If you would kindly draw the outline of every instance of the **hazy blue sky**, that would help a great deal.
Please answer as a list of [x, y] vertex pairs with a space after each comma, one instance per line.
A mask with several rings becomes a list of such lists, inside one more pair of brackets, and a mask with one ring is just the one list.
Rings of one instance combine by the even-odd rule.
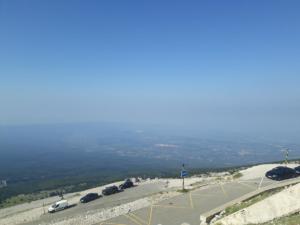
[[142, 122], [162, 124], [172, 124], [210, 129], [261, 130], [300, 130], [300, 1], [253, 0], [249, 1], [210, 1], [122, 1], [89, 1], [37, 0], [28, 1], [0, 0], [0, 124], [19, 124], [94, 121]]

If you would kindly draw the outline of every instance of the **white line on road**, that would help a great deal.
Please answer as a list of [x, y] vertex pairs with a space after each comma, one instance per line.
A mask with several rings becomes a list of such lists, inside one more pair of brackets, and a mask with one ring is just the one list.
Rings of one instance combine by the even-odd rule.
[[258, 189], [260, 189], [264, 178], [264, 176], [262, 176], [262, 178], [258, 187]]

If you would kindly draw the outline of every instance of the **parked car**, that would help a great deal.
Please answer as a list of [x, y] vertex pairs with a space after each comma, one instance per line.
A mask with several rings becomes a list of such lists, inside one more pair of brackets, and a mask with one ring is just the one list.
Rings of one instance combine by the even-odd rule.
[[134, 186], [133, 182], [129, 179], [126, 179], [124, 183], [120, 185], [119, 186], [120, 189], [124, 189], [133, 187]]
[[88, 194], [81, 198], [80, 201], [82, 203], [86, 203], [92, 201], [101, 197], [101, 195], [99, 195], [96, 193], [88, 193]]
[[114, 194], [120, 192], [120, 191], [118, 187], [114, 185], [115, 186], [106, 187], [102, 192], [103, 195], [109, 195]]
[[274, 180], [281, 180], [293, 178], [298, 176], [295, 170], [291, 168], [282, 166], [279, 166], [269, 171], [265, 174], [267, 178]]
[[63, 210], [67, 208], [68, 208], [69, 204], [68, 206], [68, 201], [66, 200], [63, 200], [59, 201], [49, 207], [48, 210], [49, 213], [53, 213], [58, 211]]
[[296, 167], [294, 169], [299, 176], [300, 174], [300, 166]]

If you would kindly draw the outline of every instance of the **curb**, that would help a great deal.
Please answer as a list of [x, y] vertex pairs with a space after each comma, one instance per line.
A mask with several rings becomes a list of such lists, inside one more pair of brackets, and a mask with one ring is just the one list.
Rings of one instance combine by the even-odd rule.
[[228, 207], [240, 202], [244, 201], [263, 192], [281, 187], [290, 185], [300, 183], [300, 179], [296, 178], [296, 180], [291, 180], [279, 183], [261, 188], [246, 194], [245, 195], [226, 203], [214, 209], [203, 214], [202, 216], [206, 218], [206, 223], [208, 223], [212, 220], [214, 216], [218, 214], [224, 210]]

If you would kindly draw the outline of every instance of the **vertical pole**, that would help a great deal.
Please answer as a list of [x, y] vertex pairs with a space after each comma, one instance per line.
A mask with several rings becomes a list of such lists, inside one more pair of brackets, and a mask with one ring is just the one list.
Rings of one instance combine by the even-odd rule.
[[184, 164], [182, 164], [182, 173], [181, 173], [183, 181], [182, 186], [182, 187], [183, 192], [185, 190], [184, 185], [184, 179], [183, 172], [185, 169], [184, 168]]
[[285, 159], [285, 163], [287, 167], [288, 161], [288, 159], [289, 149], [286, 149]]

